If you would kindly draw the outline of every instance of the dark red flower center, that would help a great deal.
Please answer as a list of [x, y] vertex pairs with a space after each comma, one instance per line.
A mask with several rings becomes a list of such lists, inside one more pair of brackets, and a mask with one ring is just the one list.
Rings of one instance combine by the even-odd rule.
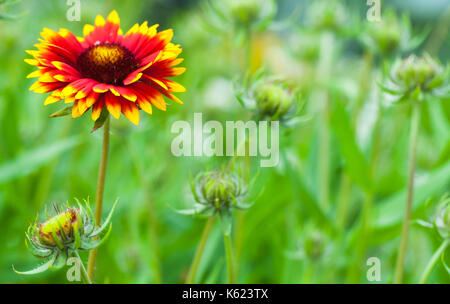
[[117, 85], [123, 85], [123, 80], [132, 72], [138, 68], [138, 65], [132, 52], [125, 48], [117, 44], [106, 43], [92, 46], [83, 52], [77, 59], [77, 63], [84, 77], [93, 79], [99, 82]]

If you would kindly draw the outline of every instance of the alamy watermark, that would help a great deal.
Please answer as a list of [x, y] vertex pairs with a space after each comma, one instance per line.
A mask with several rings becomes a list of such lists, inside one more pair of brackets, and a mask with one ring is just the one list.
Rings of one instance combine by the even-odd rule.
[[68, 266], [72, 266], [67, 270], [66, 276], [67, 280], [71, 282], [76, 281], [81, 281], [81, 263], [82, 263], [80, 259], [76, 257], [69, 257], [71, 258], [67, 259], [66, 265]]
[[66, 4], [69, 6], [70, 6], [66, 13], [66, 17], [68, 21], [80, 21], [81, 13], [81, 1], [79, 0], [67, 0]]
[[[226, 156], [241, 156], [248, 155], [254, 157], [257, 156], [261, 157], [260, 163], [261, 167], [272, 167], [277, 165], [279, 161], [279, 121], [261, 121], [257, 122], [253, 121], [226, 121], [225, 126], [225, 131], [220, 121], [208, 121], [203, 124], [202, 113], [194, 113], [193, 129], [188, 121], [177, 121], [172, 124], [171, 132], [179, 135], [172, 140], [171, 149], [172, 154], [177, 157], [184, 156], [192, 156], [196, 157], [207, 156], [224, 156], [224, 151]], [[248, 132], [248, 154], [245, 147]]]
[[366, 18], [367, 17], [368, 22], [377, 22], [381, 21], [381, 0], [367, 0], [366, 4], [371, 7], [367, 10]]
[[367, 270], [366, 277], [368, 281], [381, 281], [381, 262], [379, 258], [377, 257], [371, 257], [367, 259], [366, 265], [370, 268]]

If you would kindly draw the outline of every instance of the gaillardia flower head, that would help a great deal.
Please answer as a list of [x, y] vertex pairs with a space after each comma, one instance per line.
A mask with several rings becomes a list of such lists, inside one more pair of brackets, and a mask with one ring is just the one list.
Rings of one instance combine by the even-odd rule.
[[78, 207], [71, 207], [67, 206], [65, 210], [60, 207], [55, 207], [56, 214], [50, 218], [47, 214], [47, 219], [43, 222], [36, 222], [30, 225], [26, 233], [26, 244], [32, 254], [38, 257], [48, 259], [45, 263], [29, 271], [21, 272], [14, 270], [17, 274], [34, 274], [42, 272], [50, 268], [54, 269], [58, 269], [66, 265], [66, 261], [70, 257], [78, 250], [89, 250], [98, 247], [106, 240], [110, 233], [112, 227], [111, 218], [117, 202], [114, 205], [107, 218], [101, 227], [96, 226], [94, 217], [87, 201], [84, 206], [77, 200]]
[[186, 68], [176, 67], [183, 60], [177, 57], [182, 51], [179, 45], [171, 43], [173, 33], [171, 29], [157, 32], [158, 25], [148, 26], [146, 21], [142, 25], [136, 24], [124, 35], [121, 29], [119, 17], [116, 11], [112, 11], [106, 20], [100, 14], [95, 18], [95, 25], [88, 24], [84, 26], [82, 38], [76, 36], [66, 29], [62, 29], [58, 32], [45, 28], [41, 34], [42, 38], [35, 46], [38, 50], [26, 51], [35, 58], [24, 60], [39, 69], [26, 76], [39, 78], [29, 89], [37, 93], [52, 92], [45, 101], [45, 105], [62, 100], [72, 104], [71, 109], [72, 117], [79, 117], [91, 108], [93, 121], [97, 121], [107, 111], [117, 119], [122, 112], [131, 122], [137, 125], [139, 121], [139, 109], [151, 114], [153, 106], [161, 110], [167, 110], [163, 95], [179, 103], [183, 103], [172, 93], [185, 91], [184, 87], [168, 78], [182, 74]]

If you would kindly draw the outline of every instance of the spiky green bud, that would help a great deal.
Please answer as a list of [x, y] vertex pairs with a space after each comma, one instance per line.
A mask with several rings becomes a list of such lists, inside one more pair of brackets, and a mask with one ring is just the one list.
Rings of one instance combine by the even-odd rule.
[[317, 260], [321, 258], [324, 253], [325, 249], [325, 244], [323, 236], [319, 233], [318, 232], [314, 232], [305, 239], [304, 246], [304, 250], [305, 254], [309, 259], [313, 260]]
[[347, 14], [345, 9], [339, 1], [329, 0], [324, 1], [320, 0], [317, 0], [312, 2], [308, 9], [307, 14], [307, 19], [309, 24], [313, 29], [321, 31], [329, 31], [338, 32], [343, 28], [347, 21]]
[[415, 55], [411, 55], [401, 61], [397, 60], [393, 66], [390, 73], [390, 78], [387, 84], [381, 87], [390, 94], [400, 96], [398, 101], [402, 101], [412, 99], [422, 99], [424, 94], [430, 94], [436, 97], [444, 97], [448, 96], [449, 88], [447, 84], [448, 80], [448, 67], [445, 69], [435, 60], [427, 54], [422, 55], [424, 56], [418, 57]]
[[378, 22], [366, 22], [366, 30], [364, 34], [364, 41], [367, 47], [371, 48], [374, 51], [378, 52], [382, 54], [388, 55], [394, 52], [399, 49], [402, 39], [405, 34], [409, 33], [409, 28], [403, 26], [395, 12], [391, 10], [387, 10], [383, 15], [383, 19]]
[[51, 216], [47, 215], [47, 219], [42, 223], [36, 222], [30, 225], [26, 233], [26, 244], [31, 253], [37, 257], [47, 259], [47, 262], [30, 271], [21, 272], [14, 270], [17, 274], [35, 274], [45, 271], [50, 268], [55, 269], [59, 269], [65, 265], [68, 258], [72, 256], [75, 251], [80, 250], [89, 250], [99, 247], [108, 237], [112, 227], [111, 220], [112, 214], [117, 204], [117, 200], [114, 204], [106, 220], [100, 227], [96, 226], [95, 219], [88, 202], [86, 200], [84, 206], [77, 200], [78, 207], [68, 207], [65, 209], [55, 206], [55, 215]]
[[230, 0], [230, 8], [231, 14], [234, 18], [236, 23], [240, 23], [246, 25], [250, 24], [256, 21], [261, 13], [262, 7], [261, 1], [253, 0]]
[[262, 83], [256, 90], [255, 94], [257, 107], [260, 112], [262, 116], [267, 117], [274, 120], [281, 118], [288, 113], [294, 104], [293, 101], [293, 96], [289, 89], [284, 87], [281, 84], [269, 82], [267, 83]]
[[209, 171], [211, 172], [202, 173], [197, 177], [196, 194], [199, 199], [198, 203], [208, 204], [218, 210], [233, 207], [237, 205], [237, 200], [243, 195], [243, 184], [241, 179], [234, 174], [231, 174], [223, 170]]

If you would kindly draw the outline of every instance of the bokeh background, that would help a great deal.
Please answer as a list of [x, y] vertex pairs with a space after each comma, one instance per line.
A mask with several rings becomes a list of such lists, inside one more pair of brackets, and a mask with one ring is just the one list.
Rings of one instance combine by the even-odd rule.
[[[167, 112], [154, 111], [153, 115], [142, 115], [139, 126], [132, 125], [124, 118], [112, 121], [110, 155], [106, 183], [104, 211], [108, 211], [118, 196], [120, 201], [113, 219], [113, 231], [107, 243], [98, 250], [97, 283], [179, 283], [184, 281], [206, 220], [176, 214], [173, 208], [188, 208], [194, 202], [189, 192], [189, 177], [206, 169], [215, 168], [226, 162], [226, 158], [174, 157], [169, 147], [175, 135], [170, 132], [172, 123], [178, 120], [192, 121], [194, 112], [203, 112], [203, 120], [247, 120], [250, 114], [235, 100], [232, 79], [263, 66], [271, 73], [287, 77], [304, 91], [305, 113], [312, 119], [282, 135], [280, 145], [286, 156], [276, 168], [259, 168], [256, 158], [252, 163], [251, 176], [259, 172], [254, 191], [262, 193], [247, 212], [236, 212], [232, 235], [237, 265], [237, 283], [372, 283], [366, 279], [367, 257], [378, 257], [381, 262], [381, 283], [391, 283], [398, 247], [406, 187], [409, 122], [408, 105], [384, 106], [382, 112], [375, 109], [385, 101], [376, 84], [382, 79], [383, 58], [375, 57], [369, 71], [364, 71], [364, 47], [359, 39], [363, 30], [351, 37], [338, 37], [330, 81], [344, 93], [345, 103], [351, 107], [357, 100], [363, 73], [370, 74], [360, 117], [354, 128], [347, 128], [350, 114], [332, 120], [330, 138], [330, 205], [318, 207], [317, 163], [318, 123], [314, 110], [314, 85], [311, 80], [317, 67], [317, 37], [304, 33], [310, 1], [279, 0], [273, 26], [252, 36], [250, 63], [246, 62], [246, 49], [233, 38], [233, 33], [216, 33], [206, 26], [201, 0], [109, 1], [81, 1], [81, 22], [71, 22], [66, 19], [68, 5], [62, 0], [33, 1], [23, 0], [0, 10], [18, 18], [0, 20], [0, 283], [67, 283], [64, 270], [32, 276], [19, 276], [10, 269], [13, 264], [19, 269], [29, 269], [41, 262], [26, 250], [23, 232], [38, 213], [41, 218], [45, 204], [74, 202], [74, 197], [94, 199], [101, 145], [101, 132], [90, 133], [92, 122], [88, 114], [77, 120], [67, 117], [48, 119], [49, 115], [61, 107], [57, 104], [43, 107], [44, 96], [29, 91], [32, 80], [24, 77], [34, 69], [23, 62], [44, 27], [54, 29], [67, 28], [80, 37], [84, 23], [92, 23], [97, 14], [107, 15], [113, 8], [118, 11], [124, 32], [137, 22], [159, 23], [161, 29], [174, 28], [174, 42], [181, 44], [187, 72], [176, 79], [188, 89], [179, 95], [185, 104], [169, 106]], [[448, 102], [434, 101], [424, 105], [419, 138], [413, 220], [430, 220], [435, 210], [435, 201], [450, 189], [450, 106]], [[426, 34], [424, 40], [412, 52], [419, 54], [426, 50], [446, 65], [450, 48], [449, 29], [449, 0], [382, 1], [382, 9], [389, 7], [410, 15], [414, 34]], [[416, 283], [430, 258], [442, 241], [436, 232], [412, 223], [405, 270], [405, 283]], [[226, 270], [222, 234], [217, 223], [208, 241], [197, 278], [199, 283], [225, 283]], [[376, 170], [373, 206], [370, 215], [371, 234], [366, 240], [358, 235], [364, 198], [359, 182], [365, 170]], [[346, 174], [347, 163], [357, 161], [345, 148], [355, 143], [366, 159], [371, 158], [373, 129], [378, 129], [377, 165], [360, 168], [357, 174]], [[342, 1], [349, 15], [348, 23], [366, 24], [367, 1]], [[442, 263], [438, 263], [428, 282], [450, 283], [450, 278]], [[360, 242], [367, 242], [367, 249], [360, 260], [357, 249]], [[87, 252], [81, 255], [87, 261]]]

